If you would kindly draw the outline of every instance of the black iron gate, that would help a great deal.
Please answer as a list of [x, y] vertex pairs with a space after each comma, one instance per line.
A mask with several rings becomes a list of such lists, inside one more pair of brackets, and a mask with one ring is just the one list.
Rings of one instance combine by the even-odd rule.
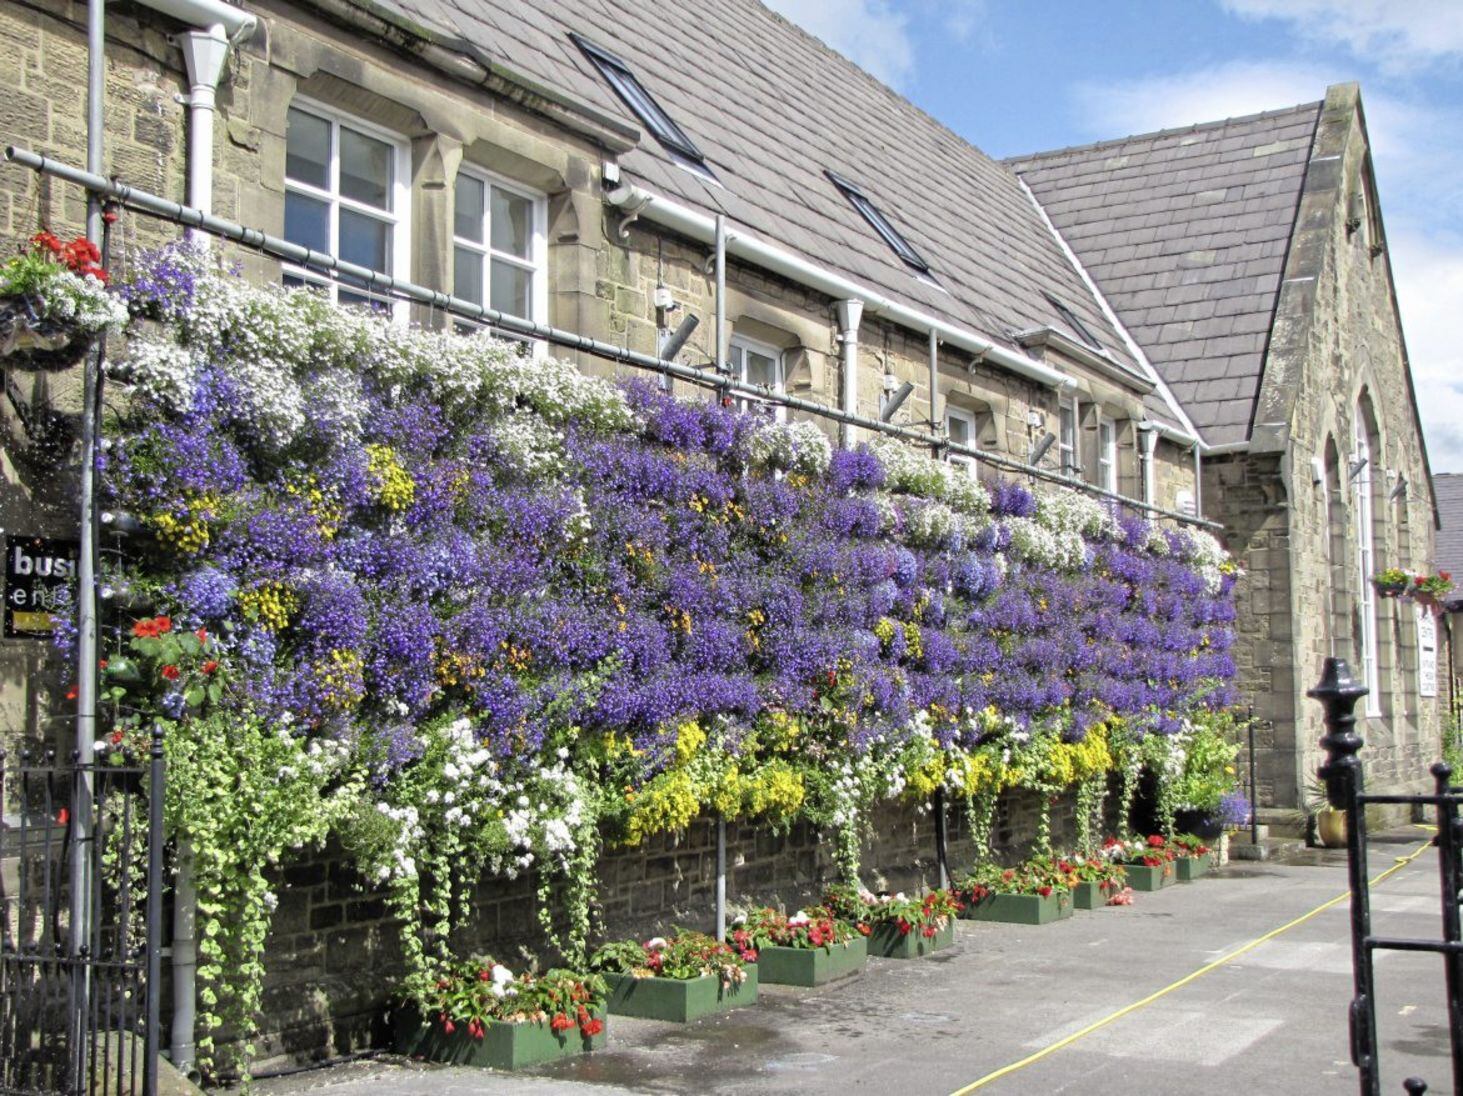
[[0, 998], [0, 1092], [76, 1096], [151, 1096], [156, 1092], [159, 1039], [159, 947], [162, 906], [162, 794], [164, 774], [161, 733], [155, 731], [147, 758], [114, 752], [89, 763], [58, 764], [54, 755], [26, 756], [11, 768], [0, 752]]
[[[1327, 658], [1321, 682], [1307, 693], [1324, 704], [1326, 733], [1320, 741], [1328, 757], [1317, 773], [1325, 782], [1330, 806], [1346, 811], [1354, 990], [1349, 1016], [1352, 1061], [1358, 1070], [1361, 1096], [1379, 1096], [1380, 1090], [1373, 955], [1378, 949], [1438, 953], [1443, 957], [1454, 1091], [1463, 1095], [1463, 940], [1460, 936], [1460, 900], [1463, 896], [1463, 822], [1458, 815], [1463, 789], [1452, 785], [1450, 767], [1441, 761], [1431, 768], [1436, 790], [1430, 795], [1365, 795], [1361, 762], [1356, 755], [1363, 743], [1355, 728], [1354, 706], [1369, 690], [1354, 680], [1344, 659]], [[1443, 939], [1415, 939], [1374, 936], [1371, 929], [1365, 807], [1370, 804], [1425, 805], [1435, 809], [1439, 858]], [[1423, 1080], [1409, 1077], [1403, 1087], [1414, 1096], [1427, 1090]]]

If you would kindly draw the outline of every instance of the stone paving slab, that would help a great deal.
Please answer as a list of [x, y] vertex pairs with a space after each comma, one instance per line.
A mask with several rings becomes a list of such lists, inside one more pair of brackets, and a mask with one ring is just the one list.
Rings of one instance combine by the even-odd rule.
[[[1345, 892], [1345, 854], [1308, 852], [1301, 863], [1236, 863], [1195, 883], [1137, 896], [1134, 907], [1101, 909], [1042, 927], [961, 921], [955, 949], [918, 961], [871, 960], [865, 975], [818, 989], [765, 986], [758, 1006], [684, 1025], [613, 1017], [609, 1050], [516, 1074], [488, 1073], [385, 1059], [259, 1082], [260, 1096], [318, 1092], [325, 1096], [464, 1096], [481, 1093], [586, 1096], [650, 1093], [948, 1094], [1109, 1016]], [[1339, 1094], [1357, 1090], [1347, 1051], [1346, 1010], [1351, 993], [1348, 905], [1345, 901], [1026, 1067], [981, 1087], [981, 1093], [1147, 1093], [1175, 1096], [1229, 1092]], [[1401, 1092], [1401, 1078], [1421, 1073], [1436, 1093], [1448, 1091], [1449, 1065], [1441, 962], [1432, 956], [1389, 952], [1377, 963], [1385, 1092]], [[1433, 937], [1439, 930], [1436, 859], [1430, 851], [1383, 882], [1375, 891], [1374, 932]], [[1373, 876], [1424, 842], [1428, 835], [1412, 828], [1385, 836], [1372, 847]]]

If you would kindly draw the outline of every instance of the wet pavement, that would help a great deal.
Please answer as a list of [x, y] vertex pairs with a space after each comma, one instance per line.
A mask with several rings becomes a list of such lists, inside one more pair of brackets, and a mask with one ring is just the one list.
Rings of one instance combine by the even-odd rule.
[[[592, 1096], [634, 1093], [950, 1094], [985, 1078], [982, 1093], [1185, 1094], [1352, 1093], [1358, 1088], [1347, 1050], [1346, 1013], [1351, 993], [1349, 906], [1345, 900], [1291, 925], [1346, 890], [1345, 853], [1309, 850], [1291, 862], [1236, 862], [1194, 883], [1136, 896], [1135, 905], [1085, 912], [1043, 927], [960, 921], [955, 948], [918, 961], [870, 960], [865, 974], [816, 990], [764, 985], [757, 1005], [685, 1025], [612, 1017], [608, 1050], [511, 1074], [380, 1059], [258, 1082], [260, 1096], [316, 1092], [324, 1096], [466, 1096], [479, 1093]], [[1424, 954], [1380, 953], [1377, 966], [1383, 1092], [1402, 1093], [1402, 1078], [1421, 1074], [1434, 1094], [1452, 1091], [1441, 959]], [[1428, 850], [1377, 885], [1373, 895], [1374, 933], [1432, 938], [1440, 933], [1436, 854]], [[1429, 834], [1411, 827], [1374, 838], [1369, 868], [1373, 878], [1425, 844]]]

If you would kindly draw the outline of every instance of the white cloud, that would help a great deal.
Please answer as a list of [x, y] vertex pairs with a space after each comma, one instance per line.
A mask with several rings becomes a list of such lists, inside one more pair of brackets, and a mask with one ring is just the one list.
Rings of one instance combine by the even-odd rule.
[[909, 29], [908, 16], [886, 0], [769, 0], [768, 6], [844, 55], [876, 78], [895, 88], [899, 88], [913, 70], [915, 52]]
[[1458, 338], [1458, 310], [1463, 298], [1463, 240], [1419, 233], [1390, 231], [1388, 239], [1401, 314], [1432, 467], [1435, 472], [1463, 472], [1463, 345]]
[[991, 44], [984, 35], [988, 0], [766, 0], [768, 6], [839, 52], [878, 79], [897, 90], [905, 88], [916, 67], [916, 24], [928, 30], [936, 25], [948, 38], [989, 48]]
[[[1457, 337], [1457, 313], [1463, 298], [1463, 234], [1448, 231], [1446, 226], [1463, 224], [1463, 121], [1451, 113], [1364, 86], [1363, 97], [1400, 308], [1432, 464], [1435, 471], [1463, 471], [1463, 344]], [[1074, 111], [1084, 133], [1095, 140], [1213, 121], [1321, 99], [1327, 85], [1351, 76], [1315, 63], [1276, 61], [1234, 62], [1204, 69], [1122, 82], [1081, 85], [1073, 89]], [[1244, 0], [1258, 6], [1263, 0]]]
[[1388, 71], [1403, 72], [1410, 67], [1463, 56], [1463, 5], [1454, 0], [1222, 0], [1224, 7], [1233, 14], [1256, 20], [1278, 20], [1290, 23], [1300, 36], [1318, 44], [1343, 47], [1355, 56]]
[[1322, 99], [1327, 85], [1342, 77], [1319, 68], [1274, 62], [1234, 62], [1205, 69], [1133, 80], [1080, 83], [1073, 88], [1079, 123], [1096, 140], [1236, 117]]

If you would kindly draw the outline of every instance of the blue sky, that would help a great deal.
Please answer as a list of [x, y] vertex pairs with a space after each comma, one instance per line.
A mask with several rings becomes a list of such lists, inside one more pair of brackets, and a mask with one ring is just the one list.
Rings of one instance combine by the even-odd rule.
[[1165, 2], [994, 0], [766, 0], [775, 8], [848, 56], [989, 154], [1002, 157], [1320, 100], [1328, 84], [1355, 79], [1361, 84], [1405, 331], [1434, 471], [1463, 472], [1463, 123], [1463, 0], [1172, 0]]

